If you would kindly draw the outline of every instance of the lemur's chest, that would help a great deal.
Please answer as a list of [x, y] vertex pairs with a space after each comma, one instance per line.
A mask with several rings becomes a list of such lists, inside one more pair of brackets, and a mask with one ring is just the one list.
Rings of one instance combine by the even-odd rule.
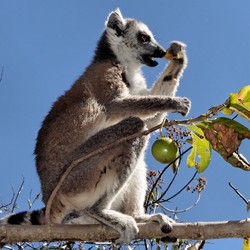
[[100, 104], [104, 104], [109, 102], [117, 98], [122, 98], [126, 97], [130, 95], [144, 95], [147, 89], [146, 85], [145, 80], [140, 69], [127, 68], [119, 64], [115, 64], [111, 62], [104, 62], [100, 63], [95, 63], [88, 68], [84, 75], [84, 82], [86, 87], [90, 94], [95, 97]]

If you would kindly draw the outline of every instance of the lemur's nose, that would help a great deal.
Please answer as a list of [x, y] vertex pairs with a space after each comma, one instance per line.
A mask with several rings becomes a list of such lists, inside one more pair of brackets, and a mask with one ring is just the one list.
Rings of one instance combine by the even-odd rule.
[[161, 58], [165, 56], [166, 52], [166, 51], [163, 47], [159, 46], [158, 46], [155, 51], [155, 57], [157, 57]]

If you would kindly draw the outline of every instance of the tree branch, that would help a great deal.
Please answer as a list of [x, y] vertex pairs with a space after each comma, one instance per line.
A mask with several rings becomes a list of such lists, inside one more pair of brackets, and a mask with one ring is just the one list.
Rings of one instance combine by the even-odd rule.
[[[49, 225], [0, 225], [0, 242], [5, 244], [9, 243], [24, 242], [38, 242], [49, 241], [49, 242], [66, 240], [75, 241], [100, 242], [105, 241], [110, 241], [119, 237], [119, 233], [109, 227], [102, 225], [66, 225], [53, 224]], [[225, 238], [243, 238], [250, 237], [250, 219], [246, 219], [239, 221], [204, 222], [188, 223], [177, 223], [173, 225], [173, 231], [169, 234], [167, 236], [172, 237], [197, 240], [201, 240]], [[155, 222], [150, 223], [142, 223], [138, 224], [139, 230], [138, 239], [161, 239], [167, 235], [161, 232], [159, 225]]]

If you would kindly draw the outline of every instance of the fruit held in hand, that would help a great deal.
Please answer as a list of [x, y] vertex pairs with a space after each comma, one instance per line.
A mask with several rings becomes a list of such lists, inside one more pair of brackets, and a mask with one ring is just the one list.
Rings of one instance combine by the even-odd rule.
[[165, 58], [169, 60], [174, 60], [182, 58], [184, 54], [183, 53], [185, 50], [186, 45], [181, 42], [173, 42], [169, 45], [171, 46], [166, 50], [166, 53], [164, 57]]
[[152, 148], [152, 154], [153, 156], [158, 162], [163, 163], [170, 163], [174, 161], [178, 156], [178, 147], [174, 140], [170, 139], [172, 138], [163, 137], [158, 139], [153, 143]]
[[170, 60], [178, 59], [182, 57], [181, 56], [179, 53], [175, 54], [172, 53], [168, 50], [167, 50], [165, 55], [164, 58]]

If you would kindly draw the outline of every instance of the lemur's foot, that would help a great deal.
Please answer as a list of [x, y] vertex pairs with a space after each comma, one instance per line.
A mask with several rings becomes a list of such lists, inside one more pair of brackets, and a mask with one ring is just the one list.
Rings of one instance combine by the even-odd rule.
[[138, 235], [139, 230], [135, 221], [132, 217], [128, 216], [127, 217], [127, 218], [120, 227], [117, 228], [117, 229], [120, 233], [120, 238], [116, 239], [115, 242], [117, 244], [129, 244], [132, 240], [136, 239], [137, 233]]
[[170, 233], [172, 230], [172, 224], [176, 222], [175, 221], [171, 219], [171, 218], [164, 214], [158, 213], [159, 214], [154, 214], [150, 217], [149, 221], [155, 221], [159, 223], [161, 228], [161, 231], [165, 233]]
[[176, 109], [176, 111], [184, 116], [185, 116], [189, 113], [191, 106], [191, 102], [188, 98], [184, 97], [185, 98], [177, 97], [175, 98], [178, 103], [178, 105]]
[[184, 43], [177, 41], [173, 41], [170, 45], [170, 46], [166, 51], [166, 55], [164, 57], [169, 60], [178, 60], [186, 58], [186, 50], [185, 52], [186, 45]]

